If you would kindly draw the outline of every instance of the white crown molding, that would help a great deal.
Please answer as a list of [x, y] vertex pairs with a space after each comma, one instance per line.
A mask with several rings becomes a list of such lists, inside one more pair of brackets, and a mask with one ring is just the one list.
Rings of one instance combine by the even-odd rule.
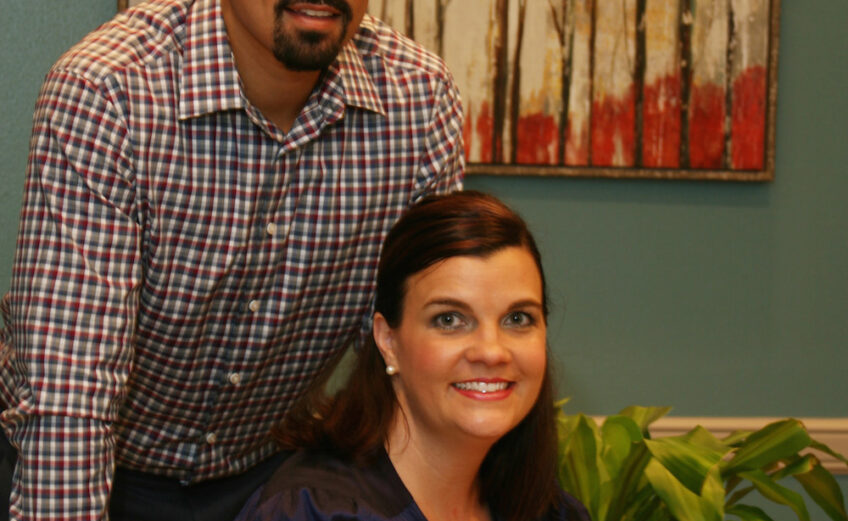
[[[688, 417], [666, 416], [653, 423], [650, 429], [653, 436], [671, 436], [683, 434], [699, 424], [716, 436], [721, 438], [737, 430], [757, 430], [770, 423], [784, 419], [776, 417]], [[830, 447], [834, 452], [844, 455], [848, 455], [848, 418], [797, 418], [802, 422], [813, 439]], [[829, 455], [815, 450], [811, 450], [820, 460], [823, 466], [834, 474], [848, 474], [848, 466]]]

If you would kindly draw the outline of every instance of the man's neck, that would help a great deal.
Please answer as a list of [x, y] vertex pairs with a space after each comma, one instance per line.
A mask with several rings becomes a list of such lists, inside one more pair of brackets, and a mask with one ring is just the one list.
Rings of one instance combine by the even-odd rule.
[[308, 99], [322, 71], [292, 71], [279, 62], [270, 50], [253, 36], [239, 21], [230, 8], [228, 2], [222, 2], [222, 12], [235, 62], [247, 99], [283, 132], [288, 132]]

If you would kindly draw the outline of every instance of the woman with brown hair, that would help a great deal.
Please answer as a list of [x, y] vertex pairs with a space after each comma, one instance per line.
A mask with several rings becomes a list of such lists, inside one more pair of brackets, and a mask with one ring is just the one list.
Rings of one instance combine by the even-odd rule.
[[426, 198], [413, 207], [394, 225], [384, 244], [378, 271], [372, 339], [363, 346], [346, 386], [330, 397], [323, 393], [323, 381], [293, 410], [276, 434], [282, 446], [295, 451], [245, 507], [238, 521], [349, 520], [467, 521], [589, 520], [584, 507], [557, 487], [553, 393], [546, 346], [547, 294], [539, 252], [524, 221], [496, 198], [474, 191]]

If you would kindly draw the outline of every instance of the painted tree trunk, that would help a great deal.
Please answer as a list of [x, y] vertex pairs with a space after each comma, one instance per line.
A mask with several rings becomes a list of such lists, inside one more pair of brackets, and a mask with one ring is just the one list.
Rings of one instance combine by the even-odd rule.
[[722, 169], [724, 160], [727, 69], [728, 13], [727, 0], [694, 1], [695, 9], [692, 20], [691, 55], [691, 70], [692, 78], [689, 105], [689, 159], [691, 168]]
[[642, 100], [642, 165], [648, 167], [678, 167], [680, 152], [680, 96], [681, 82], [679, 48], [679, 0], [647, 0], [645, 11], [645, 55]]
[[574, 0], [572, 4], [573, 14], [572, 18], [570, 64], [571, 72], [568, 102], [568, 121], [565, 145], [565, 164], [572, 166], [584, 166], [589, 164], [590, 145], [589, 141], [592, 104], [592, 92], [591, 79], [592, 59], [593, 9], [592, 0]]
[[635, 132], [635, 113], [634, 70], [636, 39], [635, 0], [598, 1], [595, 5], [594, 61], [591, 128], [591, 163], [600, 166], [632, 166], [634, 162]]
[[765, 157], [765, 129], [766, 121], [769, 9], [767, 0], [731, 0], [733, 28], [730, 81], [731, 79], [731, 111], [730, 168], [740, 170], [758, 170], [763, 168]]
[[466, 159], [470, 162], [491, 163], [494, 157], [492, 147], [494, 127], [493, 66], [491, 51], [483, 52], [492, 48], [493, 30], [494, 4], [493, 0], [462, 0], [446, 2], [444, 11], [445, 23], [442, 33], [446, 41], [463, 43], [445, 46], [443, 57], [450, 67], [460, 92], [463, 96], [463, 106], [465, 114], [464, 132]]
[[492, 151], [492, 163], [503, 163], [505, 155], [504, 142], [508, 116], [507, 107], [507, 102], [509, 98], [508, 86], [509, 60], [509, 37], [510, 17], [509, 0], [494, 0], [494, 13], [492, 27], [492, 57], [494, 62], [492, 83], [493, 99], [493, 127], [491, 147]]
[[524, 4], [523, 24], [520, 9], [518, 21], [526, 30], [518, 29], [522, 37], [517, 43], [520, 53], [514, 63], [520, 63], [520, 73], [519, 96], [512, 96], [518, 112], [514, 154], [516, 163], [554, 165], [558, 163], [559, 146], [559, 130], [558, 117], [561, 111], [562, 51], [558, 40], [548, 36], [555, 31], [548, 3], [531, 0]]
[[571, 76], [570, 65], [570, 58], [573, 29], [573, 11], [570, 0], [547, 0], [550, 16], [549, 20], [554, 32], [557, 49], [556, 53], [559, 60], [559, 65], [552, 68], [558, 70], [559, 78], [552, 79], [552, 83], [557, 84], [559, 89], [558, 110], [556, 117], [556, 136], [557, 164], [564, 164], [565, 144], [568, 115], [567, 109], [568, 105], [569, 81]]

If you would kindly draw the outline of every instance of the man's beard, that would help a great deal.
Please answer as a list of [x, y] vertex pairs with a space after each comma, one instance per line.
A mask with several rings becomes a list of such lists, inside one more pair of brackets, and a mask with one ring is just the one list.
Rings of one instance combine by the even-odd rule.
[[312, 31], [284, 30], [282, 23], [283, 12], [285, 8], [297, 0], [280, 0], [275, 7], [274, 45], [272, 50], [277, 60], [291, 70], [300, 71], [324, 70], [333, 62], [340, 51], [344, 43], [347, 30], [352, 18], [351, 7], [343, 0], [311, 0], [310, 3], [328, 5], [338, 10], [341, 14], [341, 31], [336, 39], [323, 33]]

